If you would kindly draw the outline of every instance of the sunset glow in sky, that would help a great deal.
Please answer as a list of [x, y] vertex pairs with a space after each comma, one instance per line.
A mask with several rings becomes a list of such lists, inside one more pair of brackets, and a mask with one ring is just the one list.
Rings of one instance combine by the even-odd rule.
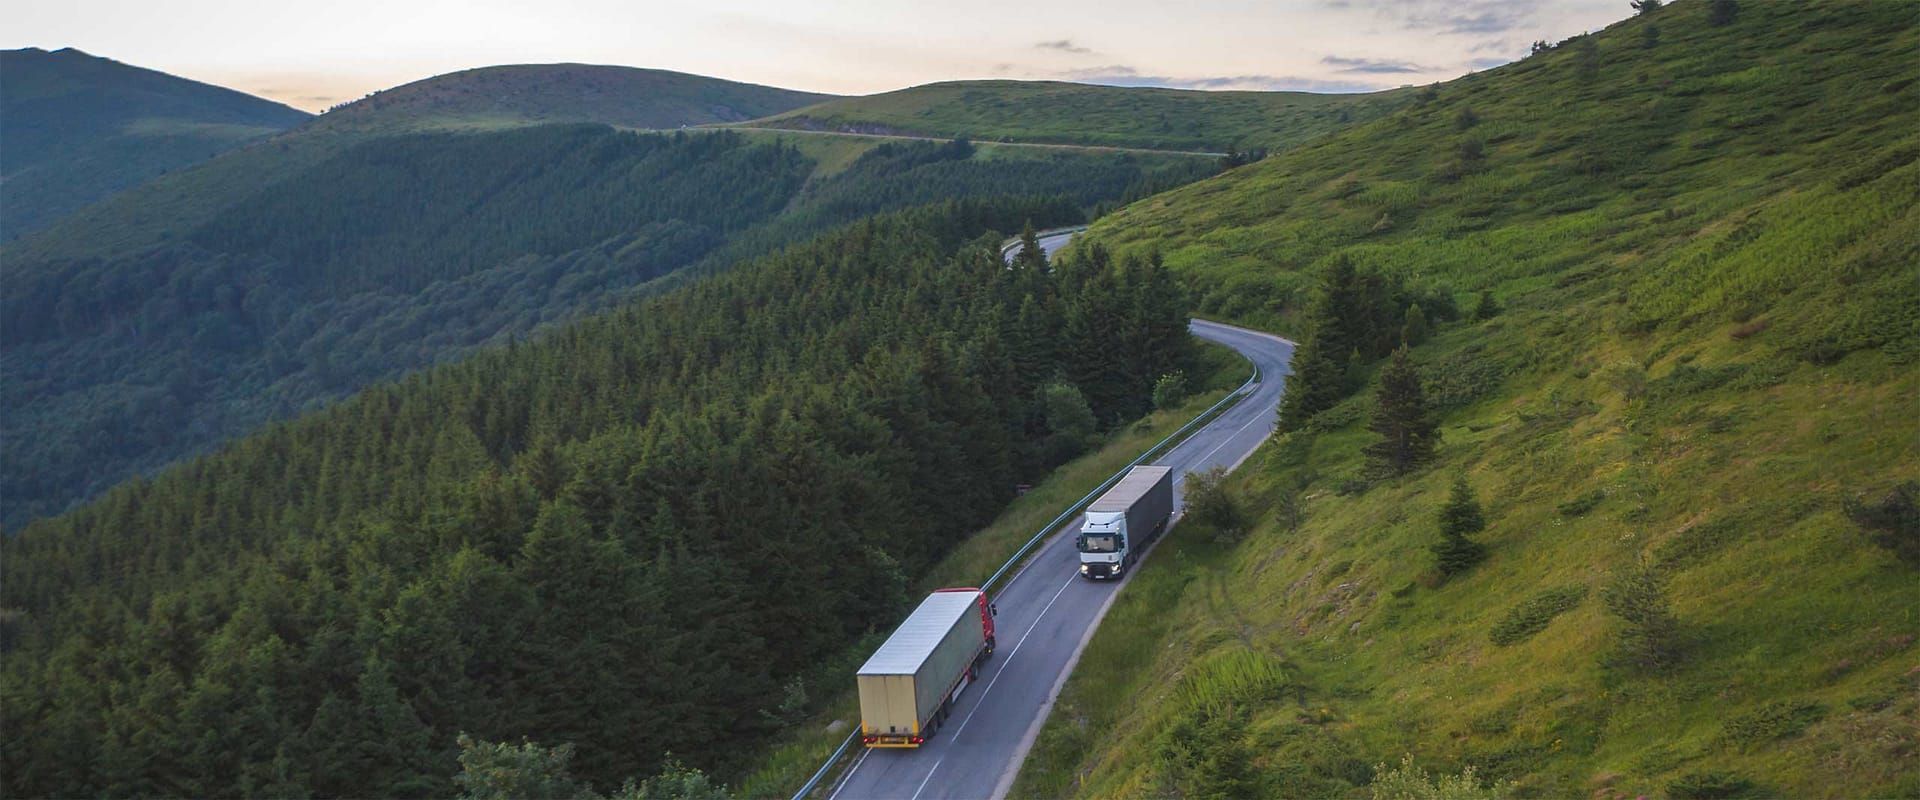
[[797, 89], [860, 95], [942, 80], [981, 78], [1056, 79], [1120, 85], [1350, 92], [1433, 82], [1514, 60], [1536, 39], [1556, 41], [1631, 15], [1626, 0], [1204, 0], [1180, 4], [1142, 0], [977, 0], [970, 2], [707, 0], [697, 3], [648, 0], [470, 0], [344, 0], [323, 4], [206, 0], [155, 3], [130, 0], [70, 0], [13, 5], [0, 47], [66, 47], [272, 98], [313, 111], [420, 78], [473, 67], [519, 63], [580, 62], [659, 68]]

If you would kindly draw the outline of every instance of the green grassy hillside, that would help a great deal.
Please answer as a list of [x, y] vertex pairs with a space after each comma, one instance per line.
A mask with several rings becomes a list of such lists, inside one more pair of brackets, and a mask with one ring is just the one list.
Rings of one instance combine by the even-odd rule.
[[[1366, 796], [1377, 766], [1411, 756], [1416, 768], [1512, 783], [1501, 791], [1530, 797], [1920, 796], [1920, 519], [1897, 487], [1920, 479], [1920, 40], [1920, 17], [1895, 2], [1797, 4], [1687, 0], [1490, 72], [1444, 84], [1393, 116], [1132, 206], [1095, 224], [1090, 238], [1124, 250], [1157, 249], [1193, 283], [1202, 311], [1312, 338], [1328, 333], [1305, 314], [1326, 265], [1339, 259], [1426, 298], [1445, 321], [1410, 353], [1440, 438], [1434, 461], [1404, 477], [1385, 477], [1363, 455], [1379, 396], [1378, 368], [1361, 360], [1347, 369], [1358, 392], [1275, 437], [1229, 485], [1245, 526], [1185, 523], [1124, 592], [1080, 663], [1024, 769], [1015, 796]], [[1439, 511], [1460, 478], [1484, 508], [1483, 560], [1449, 576], [1438, 568]]]
[[70, 48], [51, 52], [31, 48], [0, 52], [0, 140], [5, 140], [5, 156], [0, 158], [0, 241], [15, 239], [114, 192], [198, 162], [245, 143], [301, 124], [310, 115], [271, 101], [94, 56]]
[[870, 96], [836, 99], [752, 122], [752, 126], [861, 133], [964, 137], [985, 141], [1014, 141], [1215, 152], [1261, 148], [1282, 149], [1345, 126], [1380, 116], [1400, 104], [1406, 92], [1388, 92], [1365, 95], [1338, 95], [1297, 92], [1216, 92], [1147, 88], [1127, 88], [1039, 81], [966, 81], [933, 84]]

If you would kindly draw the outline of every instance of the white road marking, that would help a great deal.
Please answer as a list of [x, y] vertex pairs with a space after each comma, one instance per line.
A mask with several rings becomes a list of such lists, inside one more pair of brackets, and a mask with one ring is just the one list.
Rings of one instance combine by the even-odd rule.
[[985, 703], [986, 699], [1000, 676], [1004, 674], [1024, 643], [1064, 592], [1079, 577], [1073, 576], [1064, 583], [1036, 618], [1029, 628], [1003, 662], [992, 679], [982, 692], [978, 700], [952, 736], [955, 741], [973, 717]]
[[1204, 456], [1197, 460], [1197, 464], [1202, 466], [1216, 453], [1222, 448], [1228, 444], [1233, 442], [1238, 436], [1248, 428], [1257, 423], [1261, 422], [1266, 415], [1257, 415], [1245, 425], [1227, 437], [1227, 439], [1211, 450]]
[[866, 758], [873, 752], [872, 749], [866, 749], [853, 765], [841, 779], [839, 786], [830, 794], [828, 800], [835, 800], [841, 791], [851, 782], [854, 775], [863, 763]]
[[911, 800], [918, 800], [919, 796], [924, 790], [934, 773], [942, 763], [943, 759], [937, 761], [929, 771], [926, 777], [912, 796]]

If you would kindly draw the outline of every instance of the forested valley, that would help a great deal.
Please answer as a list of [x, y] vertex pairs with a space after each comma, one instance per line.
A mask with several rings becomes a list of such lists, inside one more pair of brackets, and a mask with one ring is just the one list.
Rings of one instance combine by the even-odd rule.
[[600, 125], [553, 125], [484, 133], [427, 133], [373, 138], [344, 149], [291, 178], [239, 193], [225, 210], [168, 235], [162, 244], [103, 255], [49, 256], [43, 243], [8, 251], [9, 290], [0, 302], [0, 430], [0, 491], [9, 499], [0, 519], [11, 530], [113, 486], [375, 382], [514, 340], [660, 287], [658, 279], [684, 269], [703, 275], [868, 215], [946, 199], [1044, 195], [1055, 199], [1034, 214], [1037, 224], [1079, 222], [1085, 209], [1203, 177], [1217, 167], [1209, 160], [1078, 153], [980, 155], [968, 143], [892, 143], [871, 148], [843, 169], [829, 171], [785, 141], [723, 132], [664, 135], [624, 132]]
[[[1008, 268], [997, 255], [998, 233], [1073, 210], [1055, 200], [953, 202], [866, 220], [696, 283], [393, 382], [268, 429], [0, 540], [0, 703], [8, 710], [1, 793], [7, 796], [442, 796], [452, 793], [459, 737], [576, 745], [573, 773], [602, 787], [653, 774], [672, 756], [694, 767], [723, 771], [752, 756], [739, 746], [783, 724], [794, 676], [899, 618], [911, 579], [1013, 497], [1015, 486], [1074, 454], [1054, 405], [1070, 397], [1074, 420], [1122, 421], [1147, 410], [1154, 378], [1190, 364], [1185, 295], [1157, 259], [1092, 255], [1056, 272], [1025, 259]], [[357, 255], [334, 247], [311, 282], [358, 281]], [[727, 138], [602, 143], [608, 147], [737, 147]], [[779, 174], [783, 152], [746, 150], [740, 169]], [[313, 258], [298, 239], [260, 243], [288, 259]], [[424, 277], [459, 261], [413, 262]]]

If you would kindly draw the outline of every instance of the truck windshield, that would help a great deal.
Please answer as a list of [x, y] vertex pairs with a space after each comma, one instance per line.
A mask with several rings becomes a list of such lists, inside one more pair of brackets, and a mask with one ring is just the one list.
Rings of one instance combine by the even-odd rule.
[[1117, 537], [1110, 535], [1084, 536], [1082, 550], [1086, 552], [1107, 553], [1118, 551]]

